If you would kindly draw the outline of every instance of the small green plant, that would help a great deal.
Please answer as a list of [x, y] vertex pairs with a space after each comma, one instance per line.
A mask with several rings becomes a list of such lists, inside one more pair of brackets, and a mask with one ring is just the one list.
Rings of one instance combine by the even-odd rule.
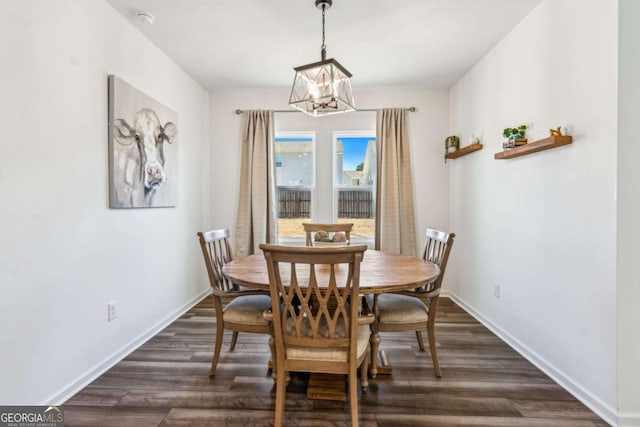
[[527, 131], [527, 126], [525, 125], [520, 125], [520, 126], [513, 128], [505, 128], [503, 131], [503, 135], [504, 137], [509, 139], [510, 140], [521, 139], [525, 137], [526, 129]]

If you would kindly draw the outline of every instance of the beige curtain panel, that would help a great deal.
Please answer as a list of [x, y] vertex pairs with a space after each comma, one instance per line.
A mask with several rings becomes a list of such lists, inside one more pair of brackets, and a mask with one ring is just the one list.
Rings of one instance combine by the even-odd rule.
[[275, 184], [272, 158], [274, 126], [273, 111], [267, 110], [249, 110], [242, 113], [242, 151], [240, 177], [240, 184], [235, 241], [235, 255], [241, 257], [259, 253], [259, 243], [276, 243], [277, 239], [276, 223]]
[[406, 109], [377, 109], [377, 121], [376, 138], [378, 158], [377, 170], [376, 207], [376, 224], [375, 249], [391, 253], [416, 256], [415, 222], [414, 217], [414, 191], [412, 179], [412, 174]]

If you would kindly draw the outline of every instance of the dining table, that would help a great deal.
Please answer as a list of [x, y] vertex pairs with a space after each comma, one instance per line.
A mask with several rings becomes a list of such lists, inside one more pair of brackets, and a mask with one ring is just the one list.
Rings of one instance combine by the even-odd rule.
[[[439, 265], [414, 256], [393, 254], [382, 251], [367, 249], [364, 254], [360, 267], [360, 277], [359, 290], [360, 294], [381, 294], [413, 289], [431, 284], [440, 274]], [[270, 286], [266, 261], [263, 254], [253, 254], [245, 257], [234, 259], [223, 266], [223, 274], [234, 283], [251, 289], [262, 290], [269, 290]], [[375, 378], [379, 370], [387, 373], [391, 372], [390, 360], [383, 353], [371, 355], [371, 361], [369, 372], [371, 377]], [[320, 390], [308, 392], [307, 397], [326, 398], [334, 401], [336, 393], [330, 391], [324, 392], [323, 387], [331, 388], [326, 381], [314, 381], [310, 380], [310, 388], [312, 382], [320, 384]], [[325, 283], [329, 280], [323, 280], [322, 274], [330, 275], [330, 269], [317, 268], [316, 273], [319, 283]], [[371, 342], [379, 342], [380, 338], [374, 323], [372, 329]], [[339, 392], [337, 400], [343, 400]], [[347, 269], [343, 269], [342, 274], [347, 274]], [[382, 358], [383, 366], [378, 363]], [[336, 274], [341, 274], [339, 269]]]

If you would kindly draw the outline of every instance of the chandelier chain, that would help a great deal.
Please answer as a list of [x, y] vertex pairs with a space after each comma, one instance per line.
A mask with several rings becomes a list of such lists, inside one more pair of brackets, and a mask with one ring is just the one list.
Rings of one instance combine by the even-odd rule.
[[325, 38], [325, 14], [326, 6], [324, 3], [322, 6], [322, 49], [326, 49]]

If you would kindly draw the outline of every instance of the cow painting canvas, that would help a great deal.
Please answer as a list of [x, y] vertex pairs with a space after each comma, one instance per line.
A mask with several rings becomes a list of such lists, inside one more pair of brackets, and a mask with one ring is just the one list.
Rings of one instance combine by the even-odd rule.
[[109, 81], [109, 165], [110, 208], [119, 208], [174, 207], [177, 203], [178, 193], [178, 152], [177, 139], [178, 135], [177, 116], [175, 112], [111, 74]]

